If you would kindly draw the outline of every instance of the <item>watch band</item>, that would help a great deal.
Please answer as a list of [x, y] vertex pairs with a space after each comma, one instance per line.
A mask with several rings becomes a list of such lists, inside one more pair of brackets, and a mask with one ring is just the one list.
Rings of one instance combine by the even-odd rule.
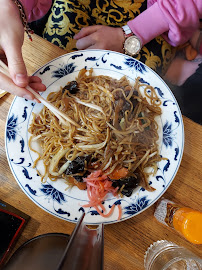
[[129, 26], [127, 25], [126, 25], [122, 26], [122, 27], [125, 39], [128, 38], [128, 37], [133, 35], [133, 33]]

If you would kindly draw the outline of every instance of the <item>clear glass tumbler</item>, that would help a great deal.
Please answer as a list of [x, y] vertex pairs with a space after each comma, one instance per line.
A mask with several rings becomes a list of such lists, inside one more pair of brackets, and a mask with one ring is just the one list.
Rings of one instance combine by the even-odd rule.
[[166, 240], [161, 240], [152, 244], [147, 250], [145, 254], [144, 261], [145, 270], [202, 270], [202, 260], [194, 254], [188, 250], [183, 247], [181, 247], [172, 242], [170, 242]]

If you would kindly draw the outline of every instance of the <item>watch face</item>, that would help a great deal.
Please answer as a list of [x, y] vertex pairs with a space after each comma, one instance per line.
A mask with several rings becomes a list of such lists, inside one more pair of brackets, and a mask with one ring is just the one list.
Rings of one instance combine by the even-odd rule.
[[124, 47], [126, 53], [132, 56], [137, 54], [137, 52], [138, 54], [141, 48], [141, 43], [139, 39], [135, 36], [131, 36], [125, 40]]

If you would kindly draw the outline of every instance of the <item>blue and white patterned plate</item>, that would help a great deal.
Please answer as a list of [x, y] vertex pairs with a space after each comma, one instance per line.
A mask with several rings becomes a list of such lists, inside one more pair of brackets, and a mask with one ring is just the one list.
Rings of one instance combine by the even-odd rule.
[[[74, 80], [82, 68], [93, 68], [96, 75], [108, 75], [115, 78], [119, 78], [126, 75], [132, 84], [137, 77], [141, 77], [142, 82], [152, 85], [156, 90], [158, 95], [162, 102], [162, 114], [158, 121], [160, 127], [159, 132], [160, 137], [159, 144], [161, 155], [168, 159], [160, 162], [159, 161], [157, 174], [153, 177], [149, 177], [149, 184], [156, 189], [154, 192], [149, 192], [140, 187], [135, 190], [131, 197], [115, 198], [110, 194], [106, 199], [104, 204], [108, 212], [113, 204], [122, 206], [122, 216], [121, 221], [128, 219], [140, 213], [148, 208], [159, 198], [163, 195], [173, 180], [179, 168], [183, 152], [184, 140], [184, 133], [182, 117], [179, 107], [171, 91], [162, 79], [152, 70], [142, 63], [126, 55], [114, 52], [101, 50], [86, 50], [71, 53], [58, 57], [39, 69], [34, 75], [39, 76], [47, 87], [47, 91], [41, 95], [45, 98], [50, 92], [59, 90], [60, 86], [64, 86], [69, 81]], [[118, 207], [115, 207], [115, 211], [110, 217], [106, 218], [101, 217], [93, 208], [83, 208], [82, 205], [86, 204], [88, 200], [86, 191], [82, 191], [75, 187], [70, 190], [66, 190], [66, 185], [62, 179], [55, 182], [49, 180], [43, 185], [35, 169], [31, 168], [36, 155], [28, 149], [28, 141], [29, 137], [28, 128], [32, 118], [32, 112], [39, 112], [42, 108], [43, 104], [36, 104], [16, 96], [11, 106], [8, 115], [6, 129], [6, 138], [5, 145], [9, 164], [12, 172], [16, 180], [24, 192], [34, 203], [53, 215], [71, 222], [76, 222], [84, 211], [86, 213], [85, 220], [88, 224], [111, 223], [117, 222], [118, 212]], [[40, 170], [41, 163], [36, 167]]]

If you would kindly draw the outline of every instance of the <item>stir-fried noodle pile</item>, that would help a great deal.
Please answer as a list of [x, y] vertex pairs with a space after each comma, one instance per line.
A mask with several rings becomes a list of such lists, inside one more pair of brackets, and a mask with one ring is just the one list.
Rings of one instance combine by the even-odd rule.
[[[160, 101], [153, 87], [143, 83], [137, 78], [133, 87], [125, 76], [119, 80], [106, 76], [93, 76], [93, 70], [87, 71], [83, 68], [80, 72], [76, 81], [71, 82], [57, 92], [53, 92], [49, 94], [47, 99], [76, 123], [75, 125], [69, 122], [64, 123], [60, 122], [50, 110], [44, 107], [38, 115], [33, 114], [33, 119], [29, 131], [32, 135], [29, 141], [29, 145], [32, 150], [36, 152], [32, 147], [32, 140], [38, 140], [42, 149], [42, 154], [37, 152], [39, 155], [34, 164], [35, 167], [39, 160], [43, 160], [45, 171], [41, 176], [44, 183], [48, 177], [52, 180], [56, 180], [60, 178], [66, 179], [70, 186], [76, 185], [81, 189], [85, 189], [89, 175], [98, 171], [98, 178], [104, 175], [104, 179], [112, 182], [111, 186], [124, 195], [129, 196], [132, 194], [132, 190], [139, 185], [149, 190], [153, 190], [148, 183], [148, 178], [149, 174], [155, 174], [157, 170], [157, 162], [161, 160], [158, 147], [158, 127], [155, 117], [161, 114]], [[140, 90], [143, 90], [144, 94], [142, 95]]]

